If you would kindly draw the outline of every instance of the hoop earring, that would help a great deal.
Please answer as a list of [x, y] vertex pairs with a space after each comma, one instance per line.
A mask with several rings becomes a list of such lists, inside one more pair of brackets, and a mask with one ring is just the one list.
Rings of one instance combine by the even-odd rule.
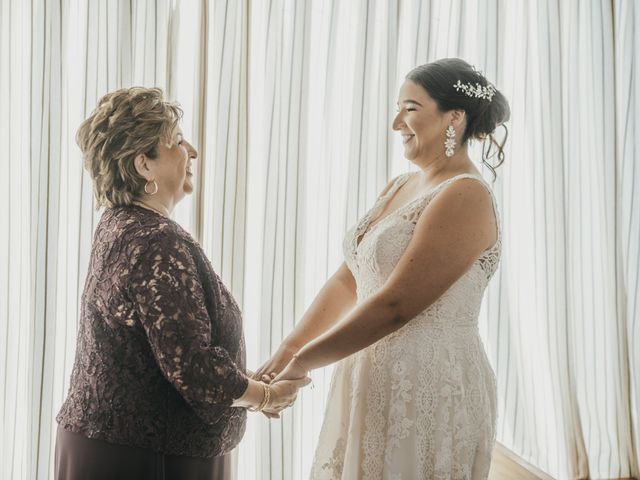
[[[159, 189], [157, 182], [154, 180], [150, 181], [152, 182], [146, 182], [144, 189], [145, 194], [150, 195], [150, 196], [156, 194], [158, 191], [158, 187]], [[153, 191], [151, 192], [148, 191], [148, 186], [151, 184], [155, 187]]]
[[447, 128], [445, 133], [446, 137], [444, 144], [445, 148], [445, 155], [448, 157], [452, 157], [455, 153], [454, 151], [456, 143], [455, 139], [456, 135], [455, 129], [451, 124]]

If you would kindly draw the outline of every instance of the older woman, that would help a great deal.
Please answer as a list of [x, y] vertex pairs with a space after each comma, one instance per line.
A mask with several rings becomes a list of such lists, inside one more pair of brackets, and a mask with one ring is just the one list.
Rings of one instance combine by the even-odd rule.
[[[501, 249], [499, 222], [494, 195], [467, 154], [469, 139], [487, 140], [487, 146], [497, 147], [499, 164], [503, 161], [502, 146], [493, 139], [493, 131], [510, 117], [507, 100], [482, 74], [460, 59], [444, 59], [418, 67], [409, 73], [399, 92], [398, 112], [391, 127], [402, 135], [405, 156], [419, 168], [392, 180], [366, 215], [346, 234], [344, 245], [345, 262], [325, 285], [301, 321], [276, 354], [257, 372], [257, 376], [281, 371], [279, 378], [304, 378], [308, 371], [337, 361], [325, 418], [311, 474], [313, 479], [487, 479], [495, 436], [496, 402], [495, 378], [478, 333], [477, 321], [484, 290], [497, 267]], [[493, 170], [488, 160], [491, 152], [485, 151], [482, 160]]]
[[108, 93], [78, 131], [77, 139], [93, 181], [97, 205], [106, 208], [95, 231], [88, 274], [82, 299], [76, 356], [68, 396], [57, 416], [56, 479], [223, 479], [227, 453], [236, 446], [244, 432], [247, 408], [262, 410], [272, 417], [294, 401], [298, 388], [306, 384], [308, 379], [278, 382], [270, 386], [250, 379], [245, 372], [245, 355], [240, 308], [218, 277], [198, 243], [169, 217], [173, 207], [193, 189], [192, 161], [198, 156], [195, 148], [185, 139], [178, 123], [182, 112], [176, 104], [165, 101], [160, 89], [130, 88]]

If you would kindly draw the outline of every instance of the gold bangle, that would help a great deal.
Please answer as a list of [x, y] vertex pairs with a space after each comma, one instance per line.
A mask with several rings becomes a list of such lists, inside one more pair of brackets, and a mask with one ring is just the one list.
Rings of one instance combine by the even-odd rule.
[[270, 393], [271, 393], [269, 384], [263, 383], [263, 388], [264, 394], [263, 399], [259, 406], [257, 407], [257, 411], [262, 411], [267, 406], [270, 401]]
[[260, 382], [263, 388], [263, 397], [260, 403], [256, 408], [252, 407], [248, 408], [249, 411], [254, 412], [258, 412], [263, 410], [266, 406], [270, 400], [270, 389], [268, 385], [262, 382]]
[[264, 400], [263, 398], [263, 403], [260, 407], [260, 411], [261, 411], [268, 407], [271, 397], [271, 388], [269, 384], [264, 383], [265, 395]]

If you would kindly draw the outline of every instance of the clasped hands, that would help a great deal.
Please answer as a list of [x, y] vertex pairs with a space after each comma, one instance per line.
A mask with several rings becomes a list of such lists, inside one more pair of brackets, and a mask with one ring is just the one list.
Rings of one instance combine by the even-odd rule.
[[280, 418], [280, 412], [286, 408], [292, 406], [296, 399], [298, 390], [311, 382], [311, 379], [307, 376], [308, 372], [294, 356], [298, 349], [283, 344], [270, 359], [265, 362], [252, 376], [253, 380], [262, 381], [270, 386], [272, 399], [269, 403], [262, 411], [268, 418]]

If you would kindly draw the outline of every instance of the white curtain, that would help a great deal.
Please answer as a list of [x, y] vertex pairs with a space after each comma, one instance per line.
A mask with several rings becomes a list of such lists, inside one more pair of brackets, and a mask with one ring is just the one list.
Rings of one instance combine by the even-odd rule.
[[[506, 38], [513, 39], [503, 45], [504, 88], [512, 102], [511, 142], [502, 187], [502, 199], [506, 241], [502, 274], [492, 289], [500, 291], [488, 304], [497, 313], [488, 318], [498, 326], [489, 338], [500, 385], [501, 417], [499, 439], [529, 460], [559, 478], [621, 478], [638, 476], [637, 423], [637, 360], [632, 357], [639, 336], [633, 331], [638, 315], [637, 263], [638, 255], [637, 201], [633, 194], [634, 169], [630, 128], [639, 111], [633, 101], [633, 50], [637, 52], [638, 38], [633, 36], [633, 26], [638, 24], [638, 2], [540, 2], [505, 2]], [[625, 139], [625, 151], [618, 143]]]
[[617, 421], [616, 430], [625, 434], [625, 449], [619, 453], [623, 459], [621, 471], [625, 472], [624, 461], [628, 462], [630, 474], [636, 477], [640, 476], [640, 389], [640, 190], [640, 3], [616, 0], [613, 5], [615, 86], [615, 139], [615, 188], [614, 195], [616, 206], [614, 214], [615, 230], [616, 309], [619, 325], [618, 335], [620, 346], [618, 354], [626, 375], [624, 384], [625, 402], [624, 416]]
[[[160, 1], [2, 0], [0, 11], [0, 135], [4, 176], [0, 176], [0, 343], [1, 422], [0, 471], [2, 478], [50, 478], [55, 430], [54, 417], [66, 393], [75, 350], [75, 333], [92, 232], [100, 213], [94, 211], [90, 179], [83, 171], [73, 134], [103, 93], [128, 85], [160, 86], [185, 108], [184, 129], [200, 150], [197, 192], [178, 206], [176, 218], [201, 241], [216, 269], [244, 307], [249, 368], [260, 364], [289, 332], [326, 279], [342, 261], [341, 243], [345, 230], [363, 214], [390, 178], [413, 167], [403, 158], [399, 138], [390, 130], [398, 88], [411, 67], [442, 57], [460, 56], [484, 71], [511, 100], [512, 115], [506, 161], [494, 185], [504, 224], [503, 261], [482, 305], [481, 330], [499, 382], [499, 441], [555, 478], [613, 478], [639, 476], [639, 351], [640, 209], [638, 153], [640, 98], [640, 4], [634, 1], [468, 0], [166, 0]], [[239, 479], [295, 479], [307, 477], [323, 416], [331, 368], [313, 373], [314, 387], [303, 391], [296, 406], [276, 422], [251, 414], [246, 437], [237, 452]], [[477, 144], [471, 154], [479, 160]]]
[[30, 416], [30, 362], [29, 353], [33, 340], [33, 318], [31, 273], [36, 264], [30, 247], [31, 177], [31, 147], [28, 133], [31, 127], [31, 117], [29, 113], [30, 92], [18, 86], [30, 83], [31, 67], [25, 60], [30, 49], [31, 41], [30, 32], [20, 27], [30, 21], [31, 9], [29, 4], [12, 5], [5, 1], [0, 4], [0, 143], [4, 146], [0, 162], [3, 173], [0, 178], [0, 269], [0, 384], [2, 388], [0, 426], [1, 433], [0, 456], [0, 475], [4, 478], [26, 478], [31, 452], [28, 446], [30, 442], [27, 420]]
[[74, 140], [76, 128], [107, 91], [133, 84], [157, 85], [166, 89], [171, 37], [169, 30], [170, 3], [149, 1], [90, 2], [69, 0], [24, 2], [3, 0], [0, 19], [0, 91], [2, 96], [1, 139], [8, 148], [2, 160], [4, 182], [0, 209], [2, 226], [1, 245], [0, 341], [3, 361], [0, 380], [2, 387], [2, 436], [0, 474], [1, 478], [51, 478], [55, 429], [54, 418], [66, 393], [75, 350], [75, 339], [80, 297], [85, 278], [92, 233], [99, 215], [94, 209], [91, 182], [82, 169], [82, 161]]

